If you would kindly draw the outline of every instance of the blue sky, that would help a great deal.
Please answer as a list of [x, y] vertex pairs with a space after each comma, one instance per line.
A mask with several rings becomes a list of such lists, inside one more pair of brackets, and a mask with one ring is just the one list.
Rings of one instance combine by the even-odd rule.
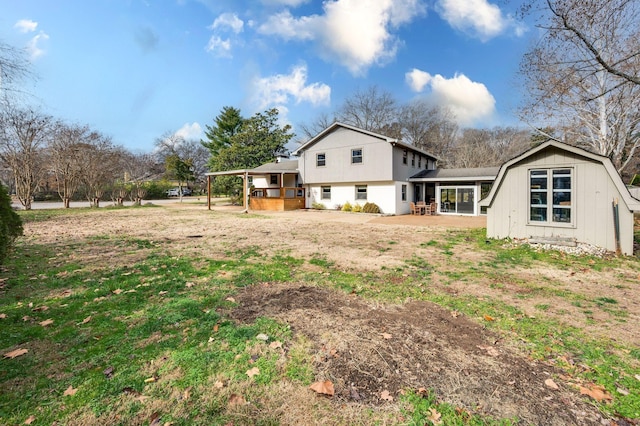
[[168, 132], [177, 132], [188, 138], [202, 138], [205, 125], [211, 125], [223, 106], [239, 107], [245, 117], [274, 106], [280, 109], [282, 121], [295, 126], [310, 121], [322, 113], [332, 113], [353, 91], [375, 85], [392, 93], [401, 104], [418, 97], [451, 108], [462, 126], [491, 127], [498, 125], [518, 125], [515, 111], [521, 96], [516, 74], [521, 57], [530, 43], [533, 28], [513, 18], [518, 4], [495, 0], [407, 0], [0, 0], [0, 40], [27, 51], [38, 81], [26, 88], [45, 112], [71, 123], [85, 124], [112, 137], [115, 143], [134, 151], [152, 151], [155, 139]]

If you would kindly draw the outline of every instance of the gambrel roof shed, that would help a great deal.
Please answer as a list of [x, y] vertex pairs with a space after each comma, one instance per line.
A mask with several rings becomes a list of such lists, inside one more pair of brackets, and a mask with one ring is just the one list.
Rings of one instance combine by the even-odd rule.
[[633, 255], [633, 240], [634, 212], [640, 211], [640, 201], [632, 197], [609, 158], [579, 148], [555, 141], [549, 141], [527, 151], [502, 165], [495, 182], [487, 197], [479, 202], [480, 206], [487, 207], [487, 236], [491, 238], [513, 238], [551, 241], [555, 239], [590, 244], [626, 254]]

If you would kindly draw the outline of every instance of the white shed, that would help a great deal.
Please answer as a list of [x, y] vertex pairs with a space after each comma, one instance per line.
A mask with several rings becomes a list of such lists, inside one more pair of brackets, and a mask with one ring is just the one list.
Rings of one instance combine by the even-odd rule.
[[526, 152], [502, 165], [495, 182], [487, 197], [480, 201], [479, 206], [487, 208], [487, 237], [492, 238], [508, 238], [585, 243], [629, 255], [633, 255], [634, 212], [640, 211], [640, 201], [632, 197], [609, 158], [591, 153], [582, 149], [554, 141], [548, 141]]

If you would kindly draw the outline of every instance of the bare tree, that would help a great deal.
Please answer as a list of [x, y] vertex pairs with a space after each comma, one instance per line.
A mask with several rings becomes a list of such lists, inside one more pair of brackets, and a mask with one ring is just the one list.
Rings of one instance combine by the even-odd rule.
[[50, 155], [50, 166], [56, 179], [58, 194], [63, 202], [64, 208], [69, 208], [71, 199], [77, 191], [82, 180], [83, 172], [83, 165], [81, 159], [81, 152], [92, 133], [87, 126], [69, 125], [59, 123], [56, 127], [49, 149]]
[[450, 110], [437, 106], [433, 106], [426, 102], [420, 100], [416, 100], [402, 107], [400, 111], [400, 121], [402, 128], [402, 140], [441, 158], [444, 165], [451, 156], [451, 150], [458, 136], [459, 129]]
[[80, 156], [83, 167], [82, 180], [85, 187], [85, 194], [92, 207], [99, 207], [99, 204], [102, 199], [107, 188], [113, 184], [118, 179], [123, 179], [124, 172], [121, 167], [121, 163], [120, 158], [121, 152], [119, 148], [114, 146], [110, 138], [97, 132], [92, 132], [81, 147]]
[[7, 103], [9, 95], [19, 92], [17, 88], [17, 83], [22, 79], [30, 74], [29, 63], [24, 52], [0, 41], [0, 105]]
[[[365, 90], [358, 90], [344, 101], [343, 105], [337, 111], [336, 116], [338, 121], [366, 130], [382, 133], [386, 131], [388, 133], [393, 133], [393, 130], [399, 131], [400, 128], [394, 124], [398, 121], [398, 107], [397, 102], [391, 93], [375, 86], [372, 86]], [[400, 134], [385, 134], [385, 136], [400, 138]]]
[[122, 157], [122, 161], [124, 172], [124, 186], [130, 188], [128, 191], [132, 201], [139, 206], [147, 194], [147, 190], [145, 184], [149, 181], [155, 180], [161, 177], [164, 172], [164, 168], [157, 161], [155, 155], [148, 153], [137, 153], [125, 152]]
[[529, 13], [537, 14], [539, 25], [543, 32], [539, 41], [524, 57], [521, 68], [531, 100], [521, 109], [528, 122], [535, 119], [555, 128], [560, 132], [559, 140], [584, 147], [596, 153], [610, 157], [621, 175], [633, 163], [640, 143], [639, 120], [640, 82], [640, 3], [636, 0], [531, 0], [526, 3]]
[[0, 158], [6, 167], [12, 170], [15, 183], [16, 194], [19, 200], [26, 210], [30, 210], [34, 194], [38, 186], [42, 181], [47, 171], [46, 149], [51, 139], [53, 132], [52, 126], [54, 122], [52, 117], [30, 109], [20, 109], [8, 107], [0, 112]]
[[314, 137], [327, 128], [337, 120], [336, 118], [326, 113], [321, 113], [323, 114], [318, 115], [314, 120], [308, 123], [302, 123], [297, 126], [297, 130], [299, 131], [300, 135], [295, 142], [299, 144], [302, 144], [306, 142], [310, 139]]

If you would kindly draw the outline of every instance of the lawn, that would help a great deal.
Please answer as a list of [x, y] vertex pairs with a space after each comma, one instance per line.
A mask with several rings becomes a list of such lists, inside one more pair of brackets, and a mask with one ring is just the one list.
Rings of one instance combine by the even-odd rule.
[[617, 258], [577, 257], [554, 251], [542, 251], [484, 238], [484, 231], [354, 221], [354, 213], [244, 214], [207, 211], [200, 206], [24, 211], [25, 233], [1, 271], [0, 299], [0, 423], [45, 425], [413, 424], [600, 424], [604, 419], [633, 425], [640, 417], [640, 293], [638, 289], [640, 262], [635, 257]]

